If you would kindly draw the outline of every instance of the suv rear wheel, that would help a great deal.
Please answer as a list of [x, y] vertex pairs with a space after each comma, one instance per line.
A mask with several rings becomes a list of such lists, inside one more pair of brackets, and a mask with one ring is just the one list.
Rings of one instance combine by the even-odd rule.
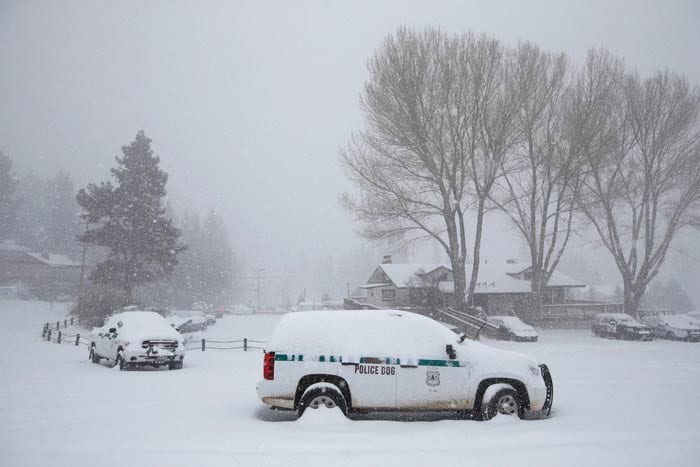
[[301, 397], [297, 408], [298, 416], [301, 417], [307, 408], [316, 409], [320, 407], [331, 408], [338, 407], [344, 415], [347, 415], [347, 404], [344, 397], [339, 389], [335, 385], [328, 383], [316, 383], [311, 385], [306, 389]]
[[101, 359], [100, 358], [96, 353], [95, 350], [95, 346], [93, 343], [90, 348], [89, 355], [89, 359], [92, 363], [97, 364], [99, 364]]

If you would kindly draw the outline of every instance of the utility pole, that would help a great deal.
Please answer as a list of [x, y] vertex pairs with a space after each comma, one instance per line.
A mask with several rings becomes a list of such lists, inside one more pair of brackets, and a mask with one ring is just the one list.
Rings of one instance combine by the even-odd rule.
[[[83, 242], [82, 256], [80, 274], [79, 289], [79, 293], [82, 293], [83, 289], [84, 276], [86, 257], [87, 244]], [[89, 226], [89, 221], [85, 219], [85, 233], [87, 233]]]
[[263, 272], [266, 270], [263, 268], [264, 269], [259, 269], [255, 270], [256, 274], [255, 278], [257, 281], [256, 290], [255, 288], [257, 295], [257, 306], [259, 310], [261, 307], [261, 299], [262, 287], [264, 283], [264, 279]]

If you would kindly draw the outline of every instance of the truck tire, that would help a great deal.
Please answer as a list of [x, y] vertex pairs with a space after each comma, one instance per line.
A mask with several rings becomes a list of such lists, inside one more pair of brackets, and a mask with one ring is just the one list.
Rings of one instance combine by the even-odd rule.
[[183, 361], [179, 360], [181, 361], [177, 361], [169, 363], [169, 370], [182, 369], [183, 367]]
[[297, 409], [298, 416], [301, 417], [308, 408], [315, 409], [320, 407], [333, 408], [338, 407], [343, 414], [347, 416], [347, 404], [344, 397], [339, 389], [334, 385], [330, 383], [316, 383], [309, 386], [304, 392], [299, 401]]
[[122, 350], [119, 350], [117, 354], [116, 362], [115, 366], [118, 366], [120, 371], [126, 371], [130, 370], [131, 367], [124, 359]]
[[90, 361], [94, 364], [99, 364], [101, 360], [101, 358], [96, 354], [95, 350], [95, 346], [93, 343], [90, 348], [89, 357]]
[[514, 389], [506, 388], [502, 388], [486, 403], [482, 404], [481, 418], [485, 421], [493, 419], [498, 414], [519, 416], [521, 411], [517, 393]]

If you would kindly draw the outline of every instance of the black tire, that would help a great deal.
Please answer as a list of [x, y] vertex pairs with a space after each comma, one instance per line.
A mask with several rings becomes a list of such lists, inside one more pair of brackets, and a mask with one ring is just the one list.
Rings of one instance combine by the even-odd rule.
[[341, 392], [337, 387], [330, 385], [326, 385], [318, 387], [311, 385], [303, 394], [298, 404], [297, 411], [299, 418], [309, 408], [316, 409], [322, 406], [329, 408], [338, 407], [346, 417], [348, 411], [345, 399]]
[[169, 363], [169, 370], [173, 370], [182, 369], [183, 367], [183, 361], [181, 360], [179, 361], [177, 361]]
[[511, 341], [516, 341], [517, 338], [516, 337], [514, 333], [509, 333], [508, 336], [508, 340]]
[[101, 359], [96, 353], [94, 344], [90, 346], [89, 359], [93, 364], [99, 364], [101, 360]]
[[115, 366], [119, 367], [120, 371], [128, 371], [130, 368], [130, 366], [124, 359], [122, 350], [119, 350], [117, 355], [116, 362]]
[[510, 415], [515, 415], [520, 416], [521, 410], [519, 399], [516, 390], [505, 388], [498, 391], [487, 404], [482, 404], [481, 419], [485, 421], [493, 419], [497, 414]]
[[674, 341], [676, 340], [675, 335], [671, 332], [670, 331], [666, 334], [666, 338], [669, 340]]

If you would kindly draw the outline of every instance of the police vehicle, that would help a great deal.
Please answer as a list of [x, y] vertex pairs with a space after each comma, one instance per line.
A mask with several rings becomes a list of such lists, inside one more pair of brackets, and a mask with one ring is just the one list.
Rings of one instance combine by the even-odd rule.
[[489, 419], [499, 414], [516, 415], [522, 418], [543, 418], [549, 416], [553, 399], [553, 383], [548, 367], [525, 355], [492, 348], [457, 335], [439, 323], [425, 316], [397, 310], [327, 310], [288, 314], [280, 320], [264, 356], [263, 379], [257, 384], [257, 394], [264, 403], [276, 408], [296, 410], [300, 416], [309, 408], [338, 407], [343, 413], [377, 411], [451, 411], [481, 419]]

